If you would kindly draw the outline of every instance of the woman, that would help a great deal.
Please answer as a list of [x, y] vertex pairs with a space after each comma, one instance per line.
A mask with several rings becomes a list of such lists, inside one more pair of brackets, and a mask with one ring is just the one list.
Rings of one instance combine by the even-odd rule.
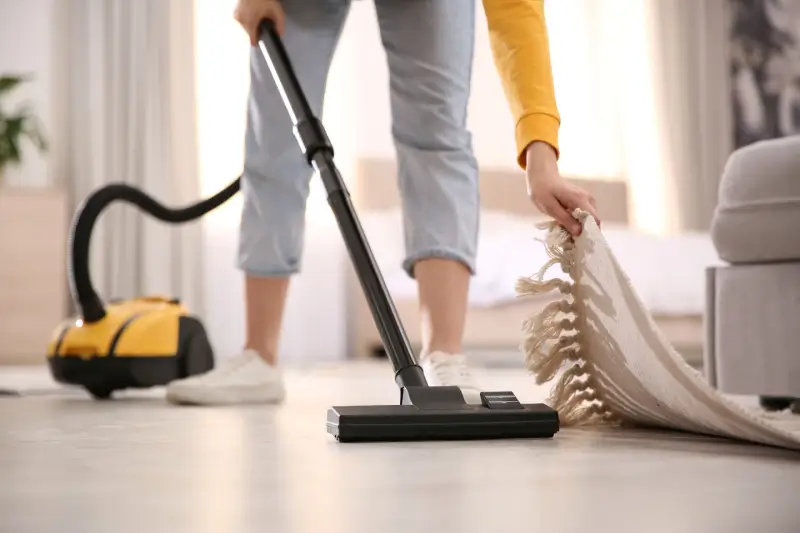
[[[397, 153], [399, 187], [403, 200], [407, 255], [403, 265], [408, 275], [417, 280], [424, 336], [420, 363], [431, 385], [459, 385], [468, 402], [481, 402], [461, 351], [470, 278], [474, 271], [479, 219], [478, 172], [466, 120], [473, 55], [475, 6], [472, 0], [374, 0], [389, 69], [393, 136]], [[299, 270], [310, 172], [292, 135], [292, 127], [263, 57], [255, 47], [251, 52], [251, 85], [242, 189], [244, 202], [240, 234], [239, 265], [246, 277], [247, 340], [244, 351], [207, 374], [171, 383], [166, 390], [171, 402], [192, 404], [279, 403], [285, 394], [282, 375], [276, 365], [278, 341], [289, 278]], [[563, 181], [557, 170], [559, 116], [555, 102], [542, 0], [484, 0], [494, 55], [516, 122], [517, 161], [526, 171], [529, 195], [538, 207], [577, 234], [581, 227], [568, 213], [577, 206], [594, 214], [594, 202], [588, 193]], [[239, 0], [234, 16], [256, 46], [260, 20], [273, 19], [315, 114], [320, 114], [330, 62], [350, 6], [350, 0]]]

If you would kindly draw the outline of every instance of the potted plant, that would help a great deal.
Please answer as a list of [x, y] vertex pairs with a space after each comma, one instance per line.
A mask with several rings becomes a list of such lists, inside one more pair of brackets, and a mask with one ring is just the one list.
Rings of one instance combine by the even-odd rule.
[[39, 119], [28, 105], [22, 105], [11, 111], [5, 110], [4, 101], [12, 91], [30, 80], [29, 76], [19, 75], [5, 75], [0, 77], [0, 186], [3, 182], [4, 171], [11, 166], [21, 164], [23, 155], [23, 145], [26, 140], [31, 143], [41, 152], [45, 152], [47, 148], [47, 143], [43, 134]]

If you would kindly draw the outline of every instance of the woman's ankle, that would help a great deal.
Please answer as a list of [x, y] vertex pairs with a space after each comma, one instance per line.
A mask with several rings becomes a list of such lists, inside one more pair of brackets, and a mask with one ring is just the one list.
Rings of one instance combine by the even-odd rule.
[[259, 345], [255, 343], [247, 342], [245, 345], [245, 349], [256, 353], [264, 362], [271, 366], [275, 366], [277, 362], [277, 357], [276, 350], [270, 350], [267, 346]]
[[427, 355], [433, 353], [439, 353], [455, 355], [462, 353], [463, 348], [461, 341], [453, 341], [449, 340], [433, 341], [426, 343], [426, 347], [422, 349], [422, 354]]

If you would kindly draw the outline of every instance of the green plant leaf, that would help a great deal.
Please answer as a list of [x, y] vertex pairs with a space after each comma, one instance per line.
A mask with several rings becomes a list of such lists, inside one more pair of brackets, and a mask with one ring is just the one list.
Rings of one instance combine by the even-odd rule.
[[8, 139], [13, 141], [19, 138], [22, 133], [24, 129], [25, 120], [25, 116], [18, 115], [18, 116], [11, 117], [6, 120], [3, 135]]
[[[21, 149], [23, 142], [27, 139], [41, 151], [47, 151], [47, 143], [40, 123], [36, 115], [30, 107], [23, 105], [18, 108], [14, 114], [9, 114], [0, 108], [0, 170], [10, 164], [21, 163], [23, 154]], [[28, 75], [21, 74], [0, 76], [0, 96], [10, 91], [33, 78]]]
[[[7, 146], [6, 163], [21, 163], [21, 152], [19, 144], [19, 134], [15, 135], [7, 135], [6, 138]], [[16, 131], [17, 127], [15, 124], [14, 128]]]
[[0, 77], [0, 94], [3, 94], [12, 90], [18, 86], [28, 81], [30, 81], [31, 77], [26, 75], [17, 75], [15, 76], [8, 75]]
[[9, 142], [5, 137], [0, 137], [0, 169], [5, 166], [8, 159], [10, 153], [10, 149]]

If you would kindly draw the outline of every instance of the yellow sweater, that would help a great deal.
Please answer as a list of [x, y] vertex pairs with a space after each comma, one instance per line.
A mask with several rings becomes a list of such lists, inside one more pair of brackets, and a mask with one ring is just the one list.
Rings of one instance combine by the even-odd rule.
[[560, 118], [555, 99], [549, 44], [544, 11], [544, 0], [482, 0], [487, 19], [491, 45], [493, 54], [515, 122], [515, 133], [518, 164], [525, 169], [525, 150], [529, 144], [535, 141], [547, 142], [559, 153], [558, 138]]

